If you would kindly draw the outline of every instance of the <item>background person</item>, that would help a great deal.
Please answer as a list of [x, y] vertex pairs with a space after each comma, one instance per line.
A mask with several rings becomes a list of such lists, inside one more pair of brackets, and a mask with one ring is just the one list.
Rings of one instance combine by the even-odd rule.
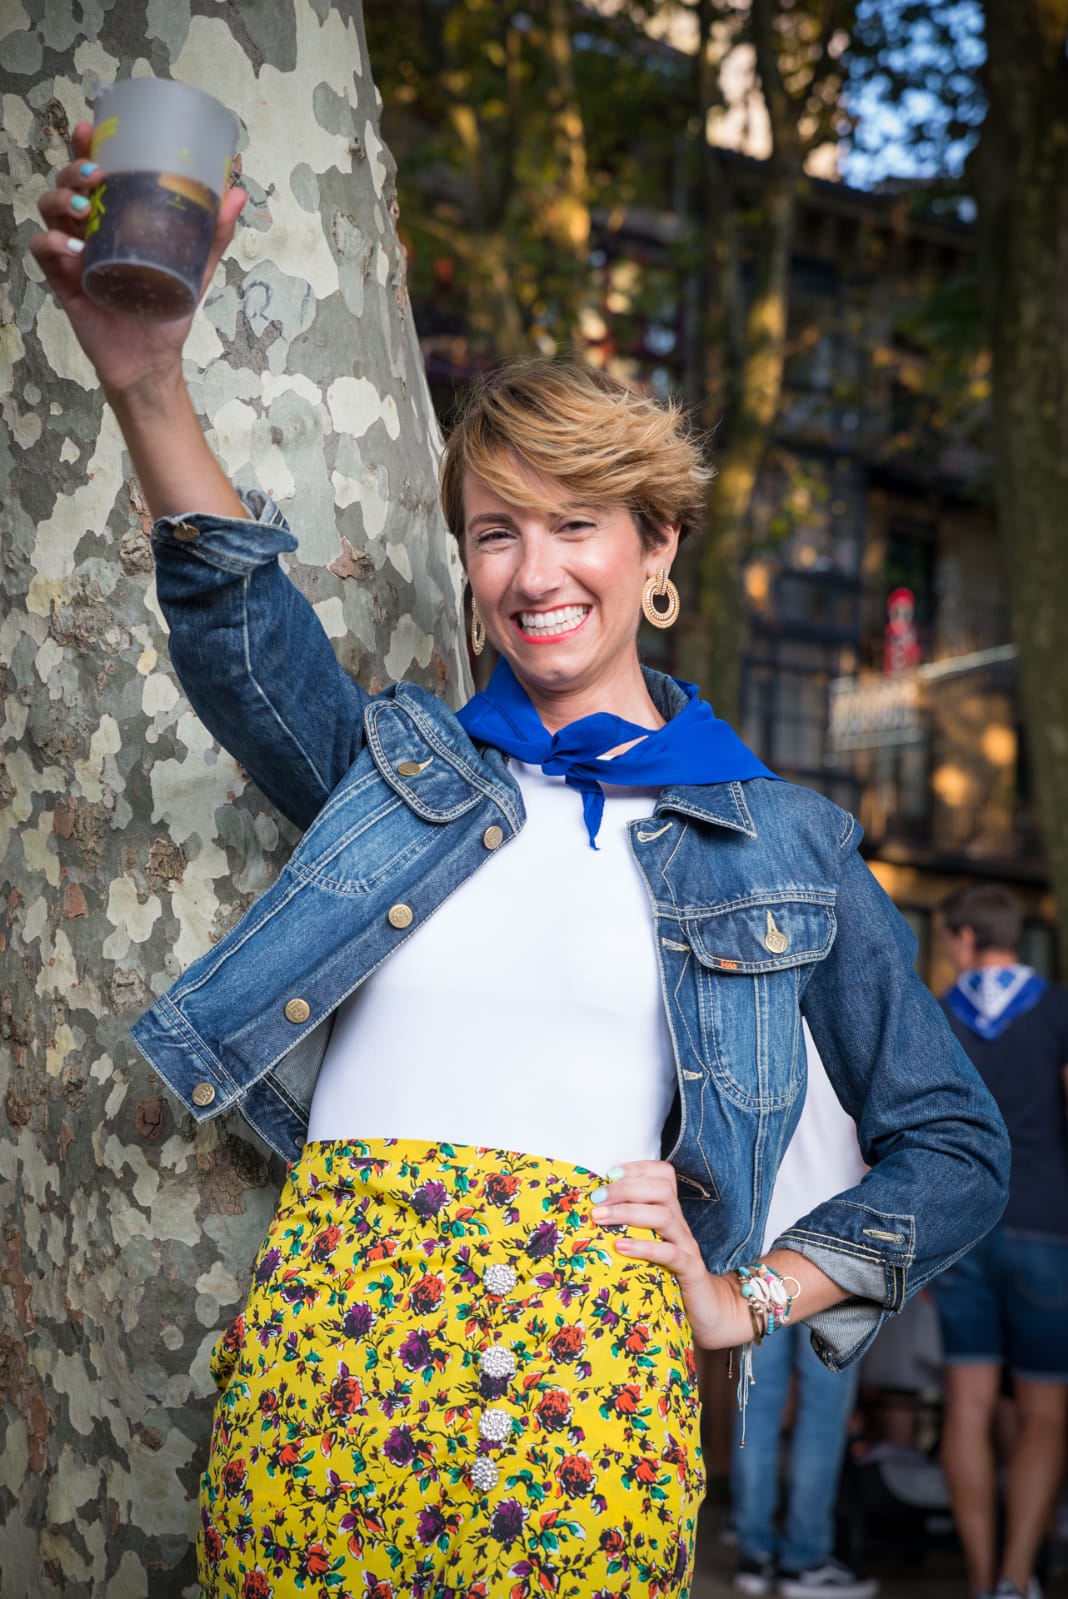
[[[268, 496], [236, 493], [207, 445], [181, 378], [187, 323], [148, 324], [99, 310], [81, 290], [79, 198], [97, 183], [84, 123], [75, 132], [76, 159], [39, 203], [48, 228], [32, 249], [102, 380], [153, 515], [158, 591], [177, 675], [200, 717], [304, 835], [278, 881], [136, 1024], [136, 1043], [195, 1119], [235, 1107], [291, 1165], [243, 1312], [215, 1351], [219, 1400], [201, 1495], [200, 1581], [206, 1599], [316, 1579], [407, 1594], [500, 1592], [519, 1575], [535, 1589], [599, 1596], [620, 1586], [668, 1599], [688, 1591], [702, 1482], [693, 1349], [745, 1346], [788, 1319], [777, 1292], [787, 1278], [829, 1364], [846, 1365], [868, 1346], [885, 1316], [1000, 1214], [1007, 1154], [996, 1110], [912, 969], [912, 936], [857, 854], [857, 824], [822, 797], [775, 780], [689, 686], [640, 667], [638, 616], [661, 624], [678, 539], [699, 520], [708, 474], [680, 413], [576, 363], [539, 361], [495, 375], [474, 391], [446, 449], [441, 498], [471, 585], [476, 645], [488, 637], [502, 658], [488, 688], [458, 713], [409, 683], [372, 696], [341, 669], [315, 614], [278, 565], [297, 544]], [[773, 1175], [799, 1109], [803, 1080], [802, 1009], [872, 1168], [857, 1186], [800, 1217], [759, 1259]], [[209, 275], [232, 234], [240, 200], [225, 197]]]
[[[760, 1596], [776, 1591], [786, 1599], [825, 1594], [844, 1599], [874, 1599], [879, 1583], [859, 1576], [834, 1557], [836, 1499], [857, 1387], [858, 1364], [841, 1371], [830, 1370], [815, 1354], [806, 1328], [799, 1323], [766, 1340], [754, 1354], [754, 1382], [747, 1409], [744, 1449], [740, 1414], [737, 1419], [731, 1463], [731, 1497], [740, 1553], [733, 1586], [741, 1593]], [[865, 1171], [853, 1122], [840, 1107], [806, 1025], [807, 1091], [803, 1111], [780, 1167], [773, 1192], [766, 1231], [768, 1248], [794, 1217], [812, 1208], [823, 1196], [852, 1187]], [[783, 1418], [793, 1379], [795, 1403], [788, 1443], [785, 1482], [780, 1495]], [[779, 1532], [780, 1498], [785, 1499]]]
[[[942, 1457], [973, 1593], [1038, 1594], [1033, 1568], [1063, 1474], [1068, 1392], [1068, 1140], [1065, 1117], [1065, 1068], [1068, 1061], [1068, 993], [1018, 961], [1022, 911], [1016, 895], [1006, 887], [985, 883], [957, 890], [942, 906], [945, 945], [960, 976], [941, 1002], [953, 1029], [999, 1105], [1008, 1130], [1013, 1155], [1008, 1204], [999, 1226], [933, 1284], [945, 1351], [945, 1408]], [[993, 1430], [1005, 1366], [1011, 1377], [1018, 1416], [1004, 1482], [1005, 1533], [1000, 1562], [997, 1549], [997, 1476]]]

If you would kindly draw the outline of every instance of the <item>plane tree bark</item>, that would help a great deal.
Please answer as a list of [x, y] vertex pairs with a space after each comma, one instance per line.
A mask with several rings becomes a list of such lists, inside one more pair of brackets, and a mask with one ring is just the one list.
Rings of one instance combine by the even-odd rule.
[[194, 1501], [213, 1405], [207, 1354], [238, 1308], [273, 1205], [279, 1173], [234, 1120], [193, 1128], [135, 1052], [126, 1029], [149, 1002], [236, 921], [282, 866], [294, 835], [196, 721], [173, 678], [153, 587], [147, 520], [114, 420], [28, 253], [39, 193], [66, 159], [69, 128], [88, 113], [89, 80], [152, 74], [192, 81], [232, 105], [243, 122], [239, 175], [250, 196], [245, 219], [188, 342], [187, 380], [217, 450], [239, 484], [272, 490], [303, 541], [290, 573], [314, 603], [344, 665], [374, 687], [405, 676], [461, 701], [467, 691], [456, 566], [435, 494], [438, 439], [407, 301], [404, 256], [394, 232], [394, 165], [381, 140], [359, 9], [341, 0], [291, 0], [252, 8], [235, 0], [137, 1], [109, 8], [20, 0], [0, 16], [3, 110], [0, 237], [6, 260], [0, 303], [0, 462], [4, 612], [0, 625], [0, 1195], [0, 1587], [6, 1599], [165, 1599], [194, 1592]]

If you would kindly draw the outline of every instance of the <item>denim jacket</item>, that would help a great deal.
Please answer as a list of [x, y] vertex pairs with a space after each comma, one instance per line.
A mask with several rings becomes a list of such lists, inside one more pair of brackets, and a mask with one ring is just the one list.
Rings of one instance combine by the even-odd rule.
[[[825, 1362], [838, 1368], [866, 1349], [884, 1317], [992, 1227], [1005, 1202], [1009, 1147], [997, 1109], [913, 968], [913, 936], [856, 852], [860, 828], [851, 817], [814, 792], [772, 780], [663, 788], [651, 817], [630, 823], [630, 841], [655, 921], [662, 992], [674, 1048], [678, 1094], [663, 1137], [663, 1155], [675, 1165], [684, 1213], [711, 1271], [728, 1270], [760, 1251], [773, 1180], [803, 1104], [806, 1065], [801, 1020], [806, 1017], [839, 1100], [855, 1121], [868, 1171], [860, 1183], [801, 1217], [777, 1241], [809, 1258], [855, 1297], [809, 1321]], [[297, 545], [271, 501], [255, 496], [252, 522], [197, 515], [162, 520], [154, 530], [158, 588], [176, 672], [197, 714], [284, 815], [306, 831], [285, 868], [234, 929], [189, 969], [134, 1027], [133, 1039], [155, 1070], [198, 1121], [236, 1107], [269, 1145], [292, 1161], [304, 1142], [315, 1081], [337, 1007], [477, 870], [487, 869], [525, 823], [520, 789], [500, 751], [474, 745], [443, 701], [408, 683], [370, 696], [340, 667], [315, 614], [277, 562]], [[679, 708], [681, 693], [670, 678], [647, 672], [648, 690], [665, 718]]]

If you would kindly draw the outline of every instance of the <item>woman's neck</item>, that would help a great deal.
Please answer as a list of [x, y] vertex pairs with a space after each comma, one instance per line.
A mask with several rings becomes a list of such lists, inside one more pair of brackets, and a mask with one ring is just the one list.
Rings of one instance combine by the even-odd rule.
[[635, 672], [616, 682], [592, 686], [576, 685], [555, 686], [520, 681], [543, 724], [550, 733], [554, 733], [576, 721], [593, 714], [609, 714], [652, 731], [664, 725], [665, 719], [652, 700], [639, 666], [635, 663]]

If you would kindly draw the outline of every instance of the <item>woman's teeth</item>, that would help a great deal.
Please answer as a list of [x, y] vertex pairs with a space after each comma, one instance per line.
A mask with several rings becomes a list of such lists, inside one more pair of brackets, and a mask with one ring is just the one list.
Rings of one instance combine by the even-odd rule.
[[582, 605], [574, 605], [544, 612], [520, 612], [518, 618], [522, 631], [528, 634], [546, 636], [571, 630], [587, 615], [590, 607]]

